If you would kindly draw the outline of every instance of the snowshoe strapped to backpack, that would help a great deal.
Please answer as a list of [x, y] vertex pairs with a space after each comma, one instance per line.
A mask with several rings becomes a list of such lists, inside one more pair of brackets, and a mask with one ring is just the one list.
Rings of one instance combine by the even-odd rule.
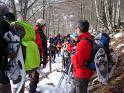
[[90, 42], [91, 45], [92, 43], [91, 57], [90, 61], [89, 61], [87, 65], [86, 63], [86, 67], [90, 68], [91, 70], [95, 70], [94, 57], [95, 59], [96, 54], [100, 48], [104, 48], [102, 49], [106, 51], [104, 52], [108, 52], [109, 48], [109, 43], [110, 39], [108, 35], [105, 33], [101, 33], [95, 38], [91, 39], [87, 38], [83, 38], [83, 40], [86, 40]]
[[11, 24], [11, 28], [13, 32], [14, 30], [14, 33], [18, 35], [21, 39], [21, 43], [23, 47], [22, 51], [23, 50], [24, 59], [25, 63], [25, 67], [26, 71], [30, 71], [29, 72], [33, 69], [38, 68], [40, 64], [40, 56], [38, 47], [36, 43], [35, 42], [36, 36], [35, 31], [33, 27], [33, 26], [28, 23], [24, 21], [20, 21], [22, 20], [18, 21], [15, 21], [15, 22]]
[[92, 70], [92, 71], [96, 71], [97, 73], [98, 80], [104, 84], [106, 84], [109, 78], [109, 73], [110, 75], [113, 66], [112, 63], [113, 65], [112, 58], [110, 52], [109, 46], [110, 38], [108, 34], [104, 33], [100, 33], [100, 34], [93, 39], [94, 40], [91, 40], [87, 38], [83, 38], [83, 40], [87, 40], [91, 43], [89, 44], [92, 44], [91, 58], [90, 61], [83, 67], [86, 67]]
[[[8, 44], [7, 48], [10, 50], [8, 51], [13, 50], [15, 54], [14, 58], [10, 57], [11, 58], [7, 58], [7, 62], [8, 62], [10, 67], [8, 71], [7, 69], [5, 72], [7, 75], [9, 79], [12, 86], [12, 90], [14, 88], [14, 90], [11, 91], [14, 93], [16, 93], [14, 92], [19, 93], [24, 83], [26, 74], [26, 71], [32, 70], [38, 67], [39, 67], [40, 61], [40, 59], [38, 47], [36, 43], [35, 42], [35, 38], [36, 38], [34, 29], [32, 28], [34, 27], [29, 24], [23, 21], [15, 21], [10, 24], [8, 23], [10, 27], [10, 29], [4, 33], [4, 36], [3, 36], [5, 40], [6, 40]], [[24, 46], [24, 49], [22, 49], [22, 46]], [[14, 91], [15, 89], [15, 92]]]

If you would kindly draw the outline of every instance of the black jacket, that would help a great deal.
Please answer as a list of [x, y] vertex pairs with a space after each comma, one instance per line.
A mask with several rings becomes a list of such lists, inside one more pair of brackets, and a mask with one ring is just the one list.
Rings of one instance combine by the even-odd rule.
[[38, 28], [38, 32], [40, 35], [40, 37], [42, 41], [43, 54], [43, 62], [42, 62], [45, 66], [47, 62], [47, 38], [42, 29], [40, 28]]
[[8, 48], [7, 50], [8, 46], [8, 43], [7, 42], [3, 37], [5, 33], [5, 32], [10, 31], [10, 27], [8, 23], [4, 20], [0, 20], [0, 83], [7, 84], [5, 83], [9, 83], [9, 80], [6, 74], [5, 75], [5, 71], [7, 68], [8, 61], [7, 60], [7, 52]]

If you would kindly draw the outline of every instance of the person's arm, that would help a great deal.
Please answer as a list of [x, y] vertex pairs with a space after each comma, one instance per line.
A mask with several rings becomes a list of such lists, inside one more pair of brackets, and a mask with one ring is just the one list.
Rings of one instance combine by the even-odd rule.
[[82, 41], [78, 44], [77, 45], [76, 52], [75, 53], [72, 57], [71, 59], [73, 64], [74, 68], [78, 68], [82, 67], [85, 63], [87, 61], [89, 61], [90, 57], [91, 47], [92, 46], [85, 41]]
[[68, 52], [71, 52], [73, 49], [73, 45], [72, 44], [68, 44], [67, 49]]
[[43, 49], [43, 65], [45, 66], [47, 63], [47, 40], [44, 40], [42, 45]]

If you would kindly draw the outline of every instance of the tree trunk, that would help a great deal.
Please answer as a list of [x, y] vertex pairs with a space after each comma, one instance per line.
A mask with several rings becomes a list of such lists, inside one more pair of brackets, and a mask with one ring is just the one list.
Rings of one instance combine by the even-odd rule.
[[43, 19], [45, 19], [45, 0], [43, 0]]
[[15, 0], [11, 0], [12, 8], [12, 9], [15, 16], [16, 21], [17, 19], [17, 13], [16, 9]]
[[95, 0], [96, 11], [97, 17], [99, 20], [104, 26], [107, 30], [108, 33], [111, 33], [117, 31], [114, 29], [116, 29], [115, 25], [118, 26], [119, 25], [120, 13], [120, 0], [115, 2], [116, 1], [110, 0], [100, 0], [100, 2], [97, 0]]

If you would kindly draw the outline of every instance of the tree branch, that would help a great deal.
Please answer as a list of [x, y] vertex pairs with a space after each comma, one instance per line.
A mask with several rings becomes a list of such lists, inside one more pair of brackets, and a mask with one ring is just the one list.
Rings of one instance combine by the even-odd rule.
[[28, 11], [38, 0], [33, 0], [35, 1], [31, 3], [27, 8]]
[[[28, 21], [41, 9], [44, 7], [42, 6], [36, 10], [27, 20]], [[45, 5], [49, 4], [47, 3], [46, 1]]]
[[0, 1], [0, 3], [5, 4], [3, 5], [8, 5], [4, 2]]

